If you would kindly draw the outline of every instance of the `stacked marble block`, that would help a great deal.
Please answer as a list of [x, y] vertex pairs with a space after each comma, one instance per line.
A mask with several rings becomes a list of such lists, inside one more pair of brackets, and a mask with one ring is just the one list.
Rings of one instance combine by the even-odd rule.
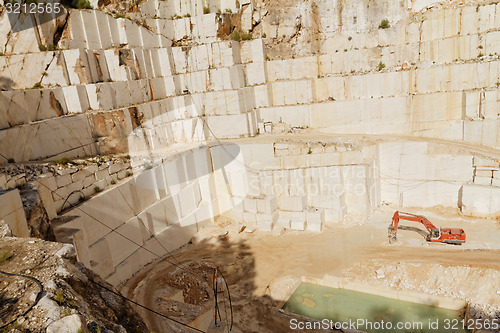
[[498, 161], [487, 159], [475, 157], [474, 156], [473, 161], [474, 172], [473, 181], [474, 184], [483, 185], [491, 185], [499, 187], [500, 185], [500, 164]]
[[278, 220], [279, 215], [278, 210], [278, 199], [274, 196], [263, 196], [259, 197], [245, 197], [243, 204], [244, 209], [243, 216], [243, 221], [251, 225], [257, 225], [258, 229], [262, 231], [267, 231], [271, 232], [275, 225]]
[[307, 196], [280, 196], [279, 201], [279, 221], [276, 223], [286, 229], [296, 230], [320, 231], [325, 220], [325, 213], [324, 209], [312, 208], [307, 208]]

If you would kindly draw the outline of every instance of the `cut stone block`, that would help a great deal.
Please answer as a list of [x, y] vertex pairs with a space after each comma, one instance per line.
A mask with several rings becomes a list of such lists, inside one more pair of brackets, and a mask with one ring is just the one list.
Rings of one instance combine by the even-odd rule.
[[244, 200], [244, 210], [248, 212], [255, 213], [259, 212], [258, 211], [257, 203], [257, 199], [248, 197], [245, 197]]
[[259, 85], [263, 84], [267, 82], [267, 75], [266, 64], [264, 63], [250, 63], [246, 65], [246, 74], [249, 87], [250, 86]]
[[292, 220], [291, 223], [291, 230], [297, 230], [304, 231], [306, 226], [306, 221], [302, 220]]
[[461, 190], [459, 198], [459, 206], [464, 214], [473, 216], [477, 215], [481, 216], [497, 214], [500, 212], [500, 187], [489, 186], [469, 184], [464, 184]]
[[142, 47], [143, 45], [141, 30], [142, 27], [141, 27], [130, 20], [125, 20], [125, 27], [127, 39], [130, 48], [138, 47]]
[[264, 231], [271, 232], [274, 226], [278, 219], [278, 212], [274, 212], [273, 214], [262, 214], [260, 213], [256, 214], [256, 217], [259, 230]]
[[7, 13], [3, 14], [0, 20], [3, 22], [0, 22], [1, 28], [0, 27], [1, 34], [0, 41], [5, 48], [2, 52], [23, 54], [31, 52], [39, 53], [38, 44], [38, 40], [37, 36], [39, 33], [34, 26], [36, 23], [31, 18], [31, 14], [25, 13], [21, 9], [21, 13], [17, 14], [12, 12], [7, 15]]
[[290, 216], [291, 220], [306, 220], [306, 216], [305, 212], [290, 212]]
[[282, 210], [286, 211], [299, 212], [303, 211], [306, 207], [307, 203], [307, 197], [305, 196], [280, 196], [279, 199], [279, 209]]
[[86, 52], [83, 50], [77, 49], [72, 50], [66, 50], [62, 51], [63, 56], [65, 65], [67, 70], [68, 78], [71, 84], [87, 84], [92, 82], [92, 78], [90, 70]]
[[[67, 67], [63, 60], [63, 53], [59, 52], [54, 54], [54, 58], [47, 69], [45, 75], [43, 77], [41, 82], [43, 86], [59, 84], [61, 86], [65, 86], [69, 84], [69, 79], [66, 72]], [[84, 53], [84, 54], [86, 58], [86, 54]]]
[[[45, 120], [19, 127], [15, 127], [0, 131], [0, 141], [2, 144], [0, 148], [0, 153], [8, 158], [12, 158], [17, 162], [39, 159], [49, 156], [55, 159], [63, 157], [91, 156], [96, 154], [93, 135], [86, 115], [76, 115]], [[23, 142], [23, 149], [19, 149], [19, 144], [14, 143]]]
[[476, 168], [475, 175], [477, 177], [481, 177], [492, 178], [493, 172], [493, 170], [491, 169], [487, 170], [487, 169], [480, 168]]
[[238, 197], [234, 197], [233, 195], [232, 205], [232, 209], [233, 211], [242, 212], [242, 214], [245, 210], [244, 209], [244, 198]]
[[33, 87], [35, 84], [40, 82], [43, 77], [43, 73], [45, 70], [54, 59], [54, 52], [37, 52], [36, 53], [5, 56], [0, 57], [0, 71], [3, 77], [9, 80], [2, 80], [1, 88], [5, 90], [9, 89], [27, 89]]
[[278, 206], [278, 201], [276, 197], [270, 197], [268, 196], [262, 199], [257, 199], [257, 211], [260, 213], [265, 213], [269, 214], [272, 213], [277, 210]]
[[23, 206], [21, 199], [20, 193], [18, 189], [14, 189], [0, 194], [0, 220], [2, 220], [8, 225], [14, 236], [19, 237], [29, 237], [30, 235]]
[[261, 213], [257, 213], [256, 216], [257, 222], [262, 222], [266, 221], [267, 222], [271, 222], [274, 224], [278, 220], [279, 214], [276, 210], [275, 212], [269, 214]]
[[340, 209], [325, 209], [325, 220], [328, 222], [338, 223], [339, 222], [343, 222], [347, 209], [344, 204]]
[[256, 213], [244, 212], [243, 214], [243, 218], [244, 222], [251, 225], [255, 225], [257, 222], [257, 220]]
[[65, 97], [67, 108], [67, 110], [68, 114], [77, 113], [82, 113], [82, 106], [78, 97], [78, 91], [76, 86], [69, 86], [61, 88]]
[[309, 222], [314, 223], [320, 223], [320, 224], [324, 223], [325, 219], [325, 213], [324, 209], [309, 209], [305, 211], [306, 215], [306, 220], [308, 223], [309, 225]]
[[498, 169], [500, 165], [498, 164], [500, 163], [491, 159], [486, 159], [478, 157], [475, 156], [473, 159], [473, 165], [477, 167], [482, 167], [493, 168]]
[[474, 179], [474, 184], [483, 185], [491, 185], [492, 181], [491, 175], [490, 177], [477, 177], [477, 175]]
[[307, 231], [320, 232], [322, 229], [322, 223], [320, 222], [315, 221], [311, 222], [312, 221], [307, 221], [306, 225], [306, 229]]
[[269, 221], [260, 221], [262, 222], [257, 222], [258, 226], [258, 229], [261, 231], [268, 232], [272, 232], [274, 225], [274, 223]]
[[94, 11], [85, 11], [81, 10], [83, 11], [79, 11], [82, 18], [83, 25], [85, 32], [87, 46], [86, 48], [93, 50], [103, 49], [100, 37], [99, 29], [97, 20]]
[[[295, 105], [293, 106], [287, 106], [264, 108], [260, 108], [260, 117], [263, 122], [271, 122], [274, 124], [285, 123], [291, 126], [298, 127], [307, 127], [312, 125], [316, 127], [321, 127], [325, 126], [326, 122], [326, 117], [319, 121], [315, 124], [310, 124], [311, 110], [311, 105]], [[278, 96], [274, 95], [273, 98], [274, 99]], [[318, 105], [324, 105], [322, 104], [315, 104]], [[331, 111], [331, 107], [329, 110]], [[360, 121], [356, 120], [358, 122]]]
[[272, 230], [272, 234], [276, 236], [280, 236], [284, 234], [285, 230], [285, 229], [282, 225], [276, 224], [275, 224]]
[[280, 213], [280, 217], [277, 222], [276, 224], [281, 226], [286, 229], [290, 229], [290, 224], [291, 220], [286, 218], [282, 218], [281, 215], [281, 211]]
[[248, 114], [244, 114], [221, 116], [207, 116], [207, 122], [212, 131], [209, 134], [214, 135], [220, 138], [237, 138], [241, 136], [245, 136], [252, 135], [253, 123], [250, 123], [250, 117], [256, 114], [249, 112]]

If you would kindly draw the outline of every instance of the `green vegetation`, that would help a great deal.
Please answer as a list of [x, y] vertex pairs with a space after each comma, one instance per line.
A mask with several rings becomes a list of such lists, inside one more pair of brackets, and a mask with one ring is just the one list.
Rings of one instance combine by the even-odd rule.
[[101, 156], [100, 158], [95, 161], [98, 167], [99, 166], [101, 166], [104, 162], [105, 164], [105, 160], [104, 157]]
[[43, 88], [43, 85], [39, 82], [38, 82], [34, 84], [32, 88], [33, 89], [38, 89]]
[[242, 33], [241, 35], [241, 39], [244, 40], [252, 40], [253, 38], [252, 34], [250, 33]]
[[131, 175], [131, 174], [128, 170], [125, 175], [126, 177], [130, 177]]
[[116, 182], [113, 178], [110, 183], [113, 185], [117, 184], [116, 183]]
[[378, 71], [380, 71], [386, 67], [386, 66], [381, 60], [378, 65]]
[[61, 316], [64, 317], [72, 315], [72, 313], [71, 309], [67, 308], [66, 308], [62, 311]]
[[12, 259], [13, 255], [9, 252], [8, 251], [4, 251], [0, 253], [0, 264], [1, 264], [11, 259]]
[[25, 328], [25, 323], [21, 324], [20, 325], [17, 321], [3, 328], [0, 332], [4, 333], [15, 332], [24, 332]]
[[98, 193], [102, 191], [102, 190], [99, 186], [95, 186], [94, 189], [95, 193]]
[[226, 8], [225, 11], [227, 13], [232, 13], [232, 10], [230, 8]]
[[231, 39], [235, 41], [241, 41], [241, 37], [238, 31], [237, 30], [233, 30], [233, 32], [231, 34]]
[[2, 52], [0, 52], [0, 56], [3, 56], [5, 54]]
[[39, 46], [39, 50], [43, 52], [46, 51], [47, 51], [47, 47], [45, 45], [41, 44]]
[[203, 7], [203, 14], [209, 14], [210, 12], [210, 8], [208, 7]]
[[65, 303], [65, 299], [63, 294], [62, 291], [59, 291], [51, 298], [55, 301], [60, 305], [61, 305]]
[[61, 165], [73, 164], [75, 165], [77, 164], [70, 159], [68, 158], [61, 158], [63, 159], [58, 159], [54, 161], [56, 164]]
[[308, 154], [312, 154], [312, 150], [310, 147], [307, 153]]
[[190, 15], [192, 14], [188, 13], [184, 15], [185, 18], [189, 18], [192, 16]]
[[383, 19], [379, 25], [378, 29], [386, 29], [390, 28], [390, 24], [388, 19]]
[[217, 9], [217, 13], [220, 14], [221, 13], [221, 9], [219, 9], [221, 8]]
[[116, 20], [117, 19], [120, 18], [124, 18], [126, 17], [122, 14], [119, 13], [115, 15]]
[[267, 38], [267, 34], [265, 33], [263, 33], [262, 36], [262, 38]]
[[90, 0], [76, 0], [76, 2], [74, 1], [72, 2], [72, 6], [77, 9], [92, 9], [92, 7], [89, 1]]
[[48, 46], [48, 50], [50, 51], [54, 51], [58, 49], [57, 48], [54, 44], [49, 44]]

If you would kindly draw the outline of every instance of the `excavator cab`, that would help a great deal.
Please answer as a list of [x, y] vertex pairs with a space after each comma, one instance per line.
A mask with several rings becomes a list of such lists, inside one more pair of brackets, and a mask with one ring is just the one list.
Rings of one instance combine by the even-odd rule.
[[430, 241], [437, 240], [441, 237], [441, 233], [440, 229], [436, 228], [433, 228], [429, 230], [429, 233], [427, 237], [427, 241]]

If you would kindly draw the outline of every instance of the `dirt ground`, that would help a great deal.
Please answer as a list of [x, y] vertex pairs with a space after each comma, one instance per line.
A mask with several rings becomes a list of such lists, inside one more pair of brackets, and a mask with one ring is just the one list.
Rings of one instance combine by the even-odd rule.
[[[419, 233], [412, 230], [401, 230], [398, 234], [398, 243], [388, 244], [387, 231], [394, 209], [386, 207], [377, 211], [366, 221], [351, 221], [342, 225], [328, 225], [321, 233], [286, 231], [282, 236], [257, 231], [249, 233], [249, 228], [240, 233], [242, 225], [236, 225], [226, 218], [219, 218], [218, 225], [206, 227], [200, 231], [197, 239], [175, 253], [175, 260], [171, 257], [148, 267], [127, 282], [120, 290], [126, 295], [163, 313], [168, 312], [152, 295], [165, 286], [165, 279], [170, 280], [169, 275], [180, 271], [171, 262], [195, 268], [218, 266], [226, 278], [229, 285], [234, 314], [233, 332], [290, 332], [290, 318], [276, 309], [293, 291], [302, 277], [321, 278], [333, 276], [346, 280], [369, 284], [455, 297], [465, 300], [484, 316], [500, 316], [500, 223], [496, 220], [464, 218], [455, 210], [429, 209], [406, 209], [411, 212], [423, 214], [440, 227], [463, 227], [467, 235], [467, 241], [464, 245], [428, 244]], [[192, 276], [193, 281], [199, 280], [200, 290], [205, 290], [208, 299], [200, 313], [213, 310], [213, 294], [210, 290], [212, 274], [208, 268], [204, 271], [182, 272]], [[165, 332], [169, 326], [173, 333], [181, 330], [155, 315], [138, 309], [153, 332]], [[384, 277], [380, 278], [375, 271], [380, 269], [384, 270]], [[414, 227], [411, 222], [404, 222]]]

